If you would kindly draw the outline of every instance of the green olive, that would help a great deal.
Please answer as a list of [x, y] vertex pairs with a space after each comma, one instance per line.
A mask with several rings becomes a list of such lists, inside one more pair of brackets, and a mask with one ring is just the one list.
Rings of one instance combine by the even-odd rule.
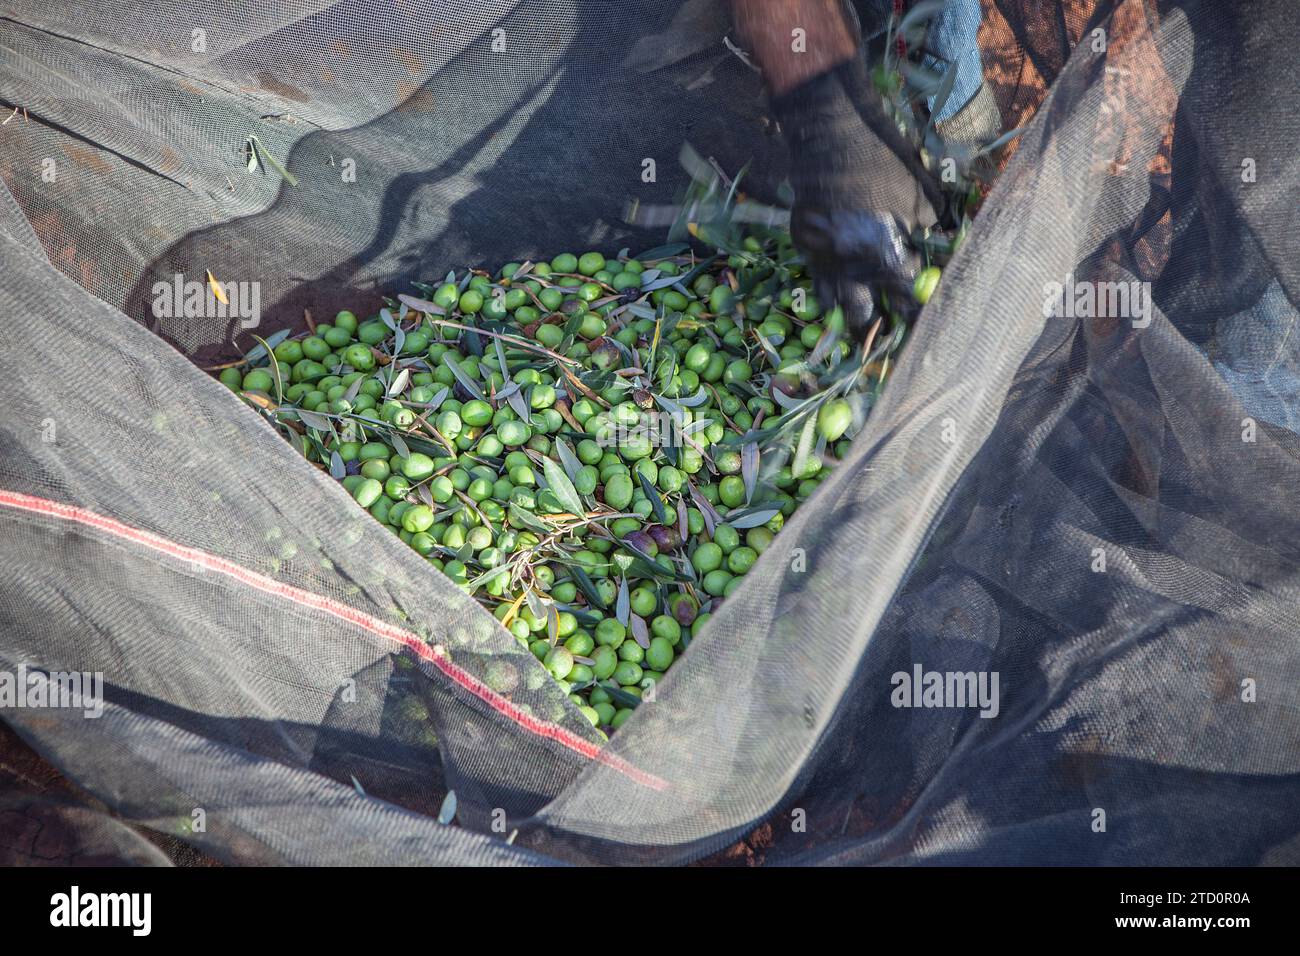
[[383, 487], [379, 481], [371, 478], [365, 478], [355, 486], [352, 492], [353, 497], [361, 507], [368, 508], [376, 502], [383, 493]]
[[567, 647], [560, 645], [550, 649], [543, 660], [544, 665], [557, 680], [561, 680], [568, 676], [574, 666], [573, 654]]
[[459, 298], [458, 303], [459, 310], [464, 313], [471, 314], [476, 313], [484, 306], [484, 296], [478, 291], [471, 288], [462, 293]]
[[273, 392], [275, 385], [275, 379], [271, 372], [265, 369], [258, 368], [250, 371], [243, 376], [242, 387], [244, 391], [252, 391]]
[[935, 265], [920, 270], [914, 282], [913, 289], [913, 295], [917, 302], [923, 305], [929, 301], [938, 285], [941, 275], [941, 269]]
[[591, 276], [605, 268], [606, 262], [604, 256], [597, 252], [586, 252], [578, 259], [576, 264], [578, 272], [584, 275]]
[[656, 671], [664, 671], [672, 664], [674, 657], [673, 643], [662, 637], [655, 636], [651, 640], [645, 654], [645, 661]]
[[704, 542], [697, 547], [692, 557], [692, 564], [698, 574], [702, 576], [709, 574], [721, 567], [723, 556], [722, 549], [715, 542]]
[[818, 411], [817, 420], [817, 432], [829, 442], [836, 441], [845, 433], [852, 422], [852, 410], [850, 405], [845, 399], [834, 399], [824, 403]]

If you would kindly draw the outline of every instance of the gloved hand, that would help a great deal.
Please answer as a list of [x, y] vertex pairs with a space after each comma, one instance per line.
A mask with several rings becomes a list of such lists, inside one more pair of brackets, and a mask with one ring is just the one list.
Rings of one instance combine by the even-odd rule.
[[790, 146], [795, 204], [792, 214], [792, 236], [817, 280], [817, 295], [826, 307], [839, 303], [854, 334], [862, 333], [872, 314], [872, 286], [887, 288], [894, 311], [909, 311], [914, 304], [910, 290], [921, 262], [907, 241], [912, 229], [933, 225], [943, 199], [934, 178], [924, 170], [914, 150], [885, 115], [860, 55], [772, 100], [772, 105]]

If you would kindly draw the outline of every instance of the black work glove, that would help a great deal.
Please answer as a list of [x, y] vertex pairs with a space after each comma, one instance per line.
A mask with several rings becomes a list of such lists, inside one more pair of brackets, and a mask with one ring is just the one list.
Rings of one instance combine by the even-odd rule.
[[921, 260], [908, 244], [912, 229], [934, 225], [943, 198], [933, 177], [924, 170], [916, 153], [885, 114], [861, 56], [855, 58], [771, 101], [790, 148], [795, 205], [792, 214], [792, 236], [816, 280], [818, 297], [828, 307], [832, 303], [842, 306], [849, 329], [860, 335], [873, 313], [872, 287], [887, 289], [892, 309], [909, 313], [914, 304], [911, 290]]

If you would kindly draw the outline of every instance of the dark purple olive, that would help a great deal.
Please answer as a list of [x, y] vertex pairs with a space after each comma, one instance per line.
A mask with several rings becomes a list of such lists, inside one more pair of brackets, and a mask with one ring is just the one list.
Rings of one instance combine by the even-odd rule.
[[681, 626], [686, 627], [691, 625], [697, 616], [698, 610], [694, 602], [688, 599], [679, 601], [673, 606], [672, 611], [674, 617]]
[[650, 528], [648, 533], [652, 537], [660, 552], [672, 551], [679, 547], [681, 543], [679, 535], [675, 529], [664, 526], [655, 526]]
[[623, 540], [634, 548], [644, 553], [652, 558], [658, 556], [659, 548], [653, 537], [645, 531], [638, 530], [629, 533]]

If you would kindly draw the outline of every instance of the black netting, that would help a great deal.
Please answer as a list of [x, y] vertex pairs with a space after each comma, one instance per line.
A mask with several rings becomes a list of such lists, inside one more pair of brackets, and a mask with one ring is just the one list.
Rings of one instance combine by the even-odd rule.
[[[152, 286], [179, 275], [261, 283], [264, 329], [348, 307], [360, 311], [414, 280], [569, 248], [645, 248], [662, 239], [622, 221], [628, 202], [672, 203], [686, 179], [674, 159], [688, 141], [730, 170], [754, 160], [746, 188], [774, 197], [786, 161], [754, 73], [724, 45], [725, 9], [717, 3], [357, 3], [111, 5], [68, 13], [23, 3], [0, 19], [0, 132], [0, 331], [6, 374], [0, 388], [0, 668], [103, 671], [105, 712], [5, 709], [4, 721], [76, 786], [79, 796], [12, 793], [0, 806], [0, 829], [57, 817], [90, 859], [160, 860], [129, 826], [177, 836], [226, 862], [689, 862], [744, 838], [765, 862], [1295, 863], [1300, 857], [1300, 655], [1297, 651], [1300, 458], [1296, 114], [1300, 23], [1285, 2], [984, 3], [985, 90], [1011, 126], [1044, 98], [847, 459], [793, 518], [657, 693], [607, 745], [498, 622], [369, 518], [191, 360], [235, 354], [249, 343], [232, 323], [153, 316]], [[891, 676], [914, 669], [998, 673], [999, 713], [893, 707]], [[1068, 281], [1150, 283], [1148, 319], [1043, 317], [1044, 288]], [[298, 181], [243, 166], [250, 134]], [[458, 828], [435, 822], [448, 790], [459, 800]], [[6, 840], [15, 859], [39, 858], [28, 841]]]

